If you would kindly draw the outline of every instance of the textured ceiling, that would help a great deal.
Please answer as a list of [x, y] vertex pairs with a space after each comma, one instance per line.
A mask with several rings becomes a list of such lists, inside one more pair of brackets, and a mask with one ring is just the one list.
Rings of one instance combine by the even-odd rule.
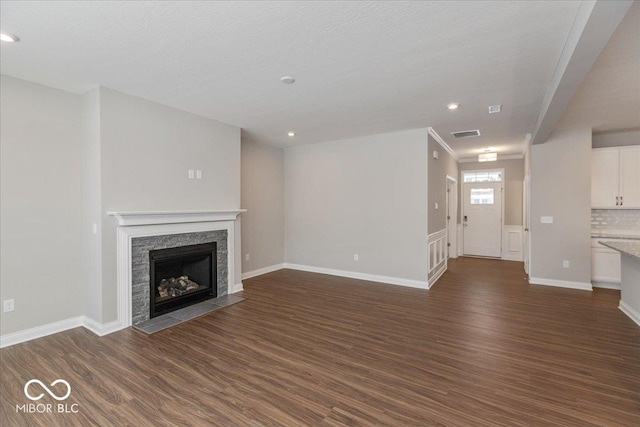
[[556, 128], [561, 129], [569, 128], [590, 127], [596, 132], [601, 132], [636, 129], [640, 129], [640, 2], [636, 1], [631, 7], [581, 84], [577, 92], [569, 104]]
[[[521, 153], [526, 133], [532, 132], [540, 107], [579, 6], [578, 1], [301, 2], [142, 2], [56, 2], [3, 1], [0, 5], [1, 30], [17, 34], [23, 40], [15, 45], [2, 44], [1, 73], [77, 93], [101, 85], [242, 127], [244, 137], [281, 146], [310, 143], [404, 129], [432, 126], [461, 157], [471, 156], [482, 146], [498, 147], [504, 153]], [[482, 137], [454, 141], [449, 132], [480, 128]], [[503, 104], [503, 113], [488, 115], [487, 105]], [[282, 85], [279, 80], [284, 74], [296, 77], [295, 85]], [[445, 109], [448, 102], [460, 102], [460, 109], [452, 112]], [[293, 139], [286, 136], [288, 129], [298, 133]]]

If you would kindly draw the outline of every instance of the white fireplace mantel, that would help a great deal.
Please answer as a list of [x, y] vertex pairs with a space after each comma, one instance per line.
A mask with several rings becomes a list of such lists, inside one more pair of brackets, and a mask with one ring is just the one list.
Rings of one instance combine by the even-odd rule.
[[202, 211], [149, 211], [107, 212], [107, 214], [116, 218], [119, 226], [127, 226], [165, 224], [190, 223], [197, 222], [224, 221], [235, 220], [240, 213], [246, 212], [246, 209], [232, 209], [228, 210]]
[[242, 285], [235, 282], [235, 221], [240, 213], [247, 211], [243, 209], [233, 209], [231, 210], [203, 211], [146, 211], [124, 212], [107, 212], [107, 214], [116, 218], [118, 222], [117, 233], [117, 298], [118, 302], [117, 319], [114, 323], [113, 331], [131, 326], [132, 322], [131, 314], [132, 310], [132, 238], [222, 230], [227, 230], [227, 267], [229, 294], [242, 290]]

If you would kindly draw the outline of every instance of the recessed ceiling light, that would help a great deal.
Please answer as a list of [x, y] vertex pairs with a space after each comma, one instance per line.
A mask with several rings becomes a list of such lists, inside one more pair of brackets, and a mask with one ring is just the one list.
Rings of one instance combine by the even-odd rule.
[[490, 114], [497, 113], [501, 112], [501, 104], [496, 104], [498, 105], [492, 105], [488, 107], [489, 111]]
[[459, 104], [457, 103], [451, 103], [447, 105], [447, 108], [450, 110], [454, 110], [458, 108], [459, 106]]
[[294, 137], [295, 136], [295, 132], [291, 131], [286, 134], [290, 137]]
[[0, 35], [0, 41], [10, 43], [17, 42], [21, 39], [20, 38], [12, 34], [1, 32]]
[[294, 78], [290, 76], [284, 76], [280, 79], [282, 83], [287, 84], [292, 84], [295, 82], [295, 78]]

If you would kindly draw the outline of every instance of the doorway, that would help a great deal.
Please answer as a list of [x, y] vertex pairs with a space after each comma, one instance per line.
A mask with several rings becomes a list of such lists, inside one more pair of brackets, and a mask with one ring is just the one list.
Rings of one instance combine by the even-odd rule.
[[471, 256], [492, 257], [501, 258], [502, 252], [503, 208], [503, 182], [504, 170], [488, 170], [486, 171], [477, 171], [463, 172], [462, 222], [463, 228], [463, 254]]

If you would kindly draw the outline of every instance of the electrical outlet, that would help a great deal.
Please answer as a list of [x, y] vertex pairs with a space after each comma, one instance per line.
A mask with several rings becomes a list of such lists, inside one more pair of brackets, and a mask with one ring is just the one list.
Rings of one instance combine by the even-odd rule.
[[567, 260], [563, 260], [563, 268], [569, 268], [570, 266], [570, 262]]
[[250, 254], [248, 253], [246, 254], [245, 255], [245, 261], [249, 261], [250, 259]]
[[8, 299], [10, 300], [5, 300], [3, 304], [3, 310], [6, 314], [6, 312], [11, 312], [15, 310], [15, 303], [14, 299]]
[[188, 179], [194, 179], [195, 174], [194, 171], [195, 170], [189, 169], [188, 172]]
[[359, 256], [358, 254], [354, 254], [353, 258], [355, 262], [356, 261], [359, 261]]
[[196, 170], [196, 179], [202, 179], [202, 170]]

